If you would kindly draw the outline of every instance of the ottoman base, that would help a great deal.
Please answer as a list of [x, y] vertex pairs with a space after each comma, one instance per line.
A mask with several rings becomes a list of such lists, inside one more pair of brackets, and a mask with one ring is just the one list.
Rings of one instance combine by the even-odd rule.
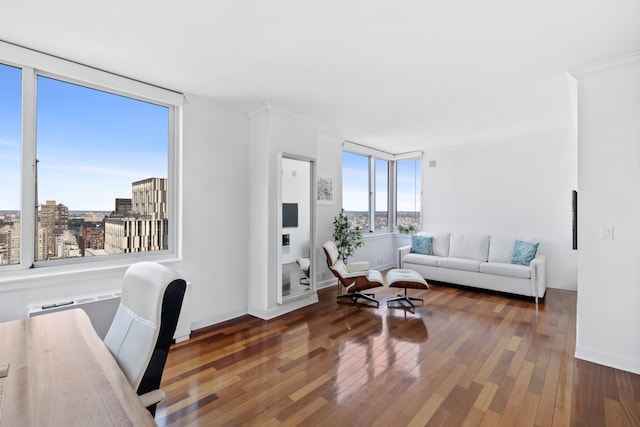
[[387, 274], [387, 279], [389, 287], [404, 288], [404, 295], [400, 295], [396, 298], [390, 299], [386, 302], [389, 308], [389, 303], [396, 302], [400, 302], [400, 307], [396, 308], [409, 308], [403, 302], [409, 304], [411, 312], [415, 312], [415, 305], [412, 301], [419, 301], [422, 305], [424, 302], [422, 298], [412, 297], [407, 295], [407, 288], [420, 289], [427, 289], [429, 288], [428, 284], [420, 274], [412, 270], [402, 269], [392, 269]]

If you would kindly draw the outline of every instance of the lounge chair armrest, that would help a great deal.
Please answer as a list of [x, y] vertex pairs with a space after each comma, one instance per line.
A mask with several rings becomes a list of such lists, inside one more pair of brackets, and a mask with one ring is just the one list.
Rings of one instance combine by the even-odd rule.
[[356, 272], [364, 272], [368, 271], [370, 267], [369, 262], [365, 261], [360, 261], [362, 262], [356, 262], [350, 263], [346, 265], [347, 270], [351, 273]]
[[365, 277], [369, 275], [369, 270], [365, 270], [363, 271], [359, 271], [351, 272], [346, 274], [342, 274], [342, 277], [346, 279], [353, 278], [361, 277]]

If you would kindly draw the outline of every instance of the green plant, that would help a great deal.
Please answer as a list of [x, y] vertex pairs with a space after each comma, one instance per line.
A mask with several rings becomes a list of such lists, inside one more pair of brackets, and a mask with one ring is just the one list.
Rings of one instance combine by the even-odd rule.
[[399, 225], [397, 228], [400, 233], [409, 233], [410, 229], [408, 226]]
[[352, 256], [358, 248], [364, 245], [364, 244], [360, 227], [351, 228], [348, 219], [344, 214], [344, 210], [343, 208], [338, 216], [334, 217], [333, 224], [334, 227], [333, 238], [338, 249], [340, 259], [344, 262], [347, 263], [348, 258]]

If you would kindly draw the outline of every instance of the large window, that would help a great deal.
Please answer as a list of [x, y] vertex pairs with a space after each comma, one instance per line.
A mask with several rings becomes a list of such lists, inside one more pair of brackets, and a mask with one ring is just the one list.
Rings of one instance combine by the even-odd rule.
[[370, 230], [370, 212], [369, 208], [370, 200], [369, 157], [343, 151], [343, 207], [346, 218], [347, 217], [352, 228], [360, 227], [361, 230], [366, 231]]
[[391, 231], [396, 227], [401, 230], [418, 230], [422, 229], [421, 210], [421, 153], [397, 156], [346, 142], [343, 154], [343, 175], [342, 179], [343, 197], [343, 209], [352, 227], [359, 227], [364, 231]]
[[401, 160], [396, 162], [396, 227], [400, 227], [418, 230], [422, 229], [421, 206], [422, 201], [421, 194], [421, 159], [415, 158], [416, 159]]
[[373, 207], [375, 222], [374, 230], [387, 230], [389, 227], [388, 194], [389, 182], [389, 161], [376, 158], [374, 163], [375, 169], [374, 174], [375, 178], [374, 197], [374, 209]]
[[[24, 267], [105, 259], [145, 252], [143, 256], [175, 253], [176, 230], [175, 223], [176, 144], [176, 117], [181, 95], [66, 62], [62, 69], [78, 71], [78, 75], [68, 76], [55, 72], [56, 64], [65, 61], [45, 57], [44, 63], [52, 65], [53, 70], [41, 70], [32, 64], [0, 64], [0, 169], [4, 178], [0, 190], [0, 265], [18, 265]], [[88, 75], [91, 83], [82, 83], [84, 73]]]
[[21, 69], [0, 64], [0, 174], [2, 181], [0, 188], [0, 266], [7, 265], [20, 264], [20, 184], [21, 140], [21, 92], [22, 88], [21, 77]]

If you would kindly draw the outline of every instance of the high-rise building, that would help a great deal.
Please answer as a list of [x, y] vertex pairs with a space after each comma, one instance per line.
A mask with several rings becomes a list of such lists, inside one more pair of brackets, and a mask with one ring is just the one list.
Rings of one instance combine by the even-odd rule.
[[42, 227], [38, 227], [37, 234], [38, 232], [37, 239], [37, 244], [35, 250], [35, 261], [42, 261], [47, 259], [46, 244], [48, 238], [52, 233], [52, 231]]
[[[154, 251], [167, 250], [168, 222], [167, 204], [168, 196], [167, 186], [169, 181], [165, 178], [150, 178], [132, 183], [131, 212], [127, 215], [121, 215], [118, 209], [118, 205], [116, 201], [116, 212], [105, 220], [104, 249], [107, 254], [115, 254]], [[121, 204], [121, 212], [125, 205]]]
[[104, 249], [104, 232], [101, 228], [87, 227], [83, 227], [78, 234], [78, 244], [80, 248], [82, 255], [86, 256], [87, 249], [94, 249], [99, 250]]
[[20, 239], [21, 225], [20, 220], [15, 220], [10, 224], [5, 224], [0, 230], [0, 265], [5, 265], [20, 264]]
[[[63, 231], [58, 231], [54, 233], [53, 229], [64, 230], [68, 229], [69, 214], [68, 209], [64, 204], [56, 204], [55, 201], [49, 200], [44, 204], [40, 204], [39, 228], [46, 230], [46, 238], [45, 249], [46, 259], [56, 257], [57, 248], [55, 240], [56, 235], [60, 235]], [[40, 248], [36, 248], [37, 253], [41, 252]]]
[[126, 217], [131, 215], [132, 209], [132, 198], [115, 198], [115, 210], [112, 217]]
[[167, 218], [167, 200], [168, 190], [167, 192], [168, 180], [165, 178], [150, 178], [143, 180], [132, 183], [132, 213], [140, 215], [141, 218], [152, 219], [163, 219]]
[[142, 252], [163, 250], [167, 249], [167, 219], [158, 220], [129, 218], [110, 218], [105, 220], [105, 229], [104, 248], [106, 253], [114, 254]]
[[69, 230], [57, 228], [58, 229], [54, 229], [55, 240], [54, 251], [54, 257], [59, 259], [76, 257], [80, 257], [81, 253], [75, 237]]
[[69, 214], [68, 209], [64, 204], [58, 204], [54, 201], [49, 200], [44, 204], [40, 204], [40, 223], [43, 228], [52, 228], [57, 227], [66, 228], [68, 225]]

